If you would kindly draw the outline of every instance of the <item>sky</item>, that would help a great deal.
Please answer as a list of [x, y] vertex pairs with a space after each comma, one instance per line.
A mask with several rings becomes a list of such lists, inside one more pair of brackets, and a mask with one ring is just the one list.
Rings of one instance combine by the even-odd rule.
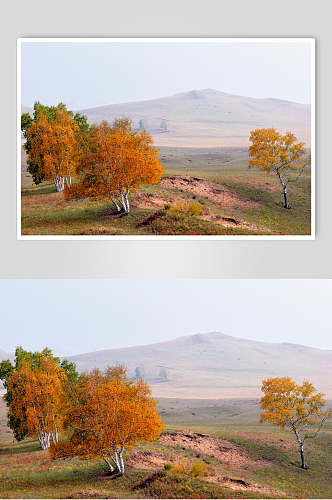
[[74, 110], [109, 104], [157, 98], [197, 89], [211, 88], [231, 94], [262, 98], [270, 97], [294, 101], [301, 103], [310, 103], [311, 46], [309, 42], [245, 43], [185, 43], [169, 42], [163, 43], [149, 42], [112, 43], [22, 42], [22, 105], [31, 106], [37, 100], [47, 105], [54, 105], [61, 101]]
[[99, 350], [147, 344], [170, 340], [180, 336], [216, 331], [242, 338], [270, 342], [288, 342], [332, 350], [332, 323], [331, 318], [332, 280], [226, 280], [212, 279], [208, 280], [156, 279], [129, 280], [109, 279], [61, 279], [29, 280], [2, 279], [0, 283], [0, 310], [1, 324], [0, 347], [8, 352], [14, 352], [15, 347], [20, 345], [29, 350], [40, 350], [47, 345], [55, 353], [62, 356]]

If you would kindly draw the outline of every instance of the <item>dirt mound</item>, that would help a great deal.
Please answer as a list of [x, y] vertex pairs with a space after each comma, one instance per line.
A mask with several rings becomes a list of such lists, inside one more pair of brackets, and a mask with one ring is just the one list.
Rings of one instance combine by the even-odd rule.
[[232, 227], [232, 228], [236, 227], [239, 229], [245, 229], [257, 232], [266, 233], [272, 233], [268, 228], [256, 226], [257, 225], [252, 224], [236, 219], [232, 217], [225, 217], [220, 215], [214, 214], [208, 214], [201, 217], [203, 219], [213, 223], [222, 225], [224, 227]]
[[207, 198], [212, 201], [219, 204], [224, 208], [232, 208], [236, 206], [241, 207], [250, 207], [259, 205], [257, 202], [249, 200], [243, 200], [224, 185], [220, 183], [215, 183], [205, 179], [194, 177], [169, 176], [161, 179], [161, 185], [169, 189], [176, 189], [188, 192]]
[[270, 465], [270, 462], [264, 459], [253, 459], [249, 457], [247, 453], [238, 446], [230, 441], [220, 439], [209, 435], [191, 432], [165, 432], [160, 438], [160, 442], [165, 445], [172, 446], [178, 446], [191, 449], [201, 454], [209, 455], [223, 462], [240, 468], [247, 465], [264, 466]]
[[138, 192], [140, 193], [136, 193], [134, 198], [132, 202], [132, 205], [137, 208], [141, 208], [144, 209], [149, 208], [162, 207], [166, 204], [171, 203], [169, 202], [173, 201], [163, 196], [158, 196], [151, 193], [150, 193]]
[[274, 490], [267, 487], [262, 486], [256, 483], [248, 482], [241, 479], [233, 478], [227, 476], [219, 475], [211, 475], [206, 477], [205, 476], [205, 480], [211, 482], [227, 487], [236, 491], [255, 491], [264, 494], [268, 497], [270, 495], [278, 495], [283, 498], [285, 495], [284, 493], [278, 490]]
[[127, 459], [126, 462], [128, 466], [137, 469], [156, 470], [162, 468], [165, 463], [174, 463], [175, 461], [174, 457], [169, 457], [156, 453], [145, 451], [133, 451]]

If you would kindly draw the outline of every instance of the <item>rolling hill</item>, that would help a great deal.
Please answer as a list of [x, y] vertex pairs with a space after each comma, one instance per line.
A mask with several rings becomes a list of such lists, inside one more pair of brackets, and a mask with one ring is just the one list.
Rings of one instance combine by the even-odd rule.
[[266, 343], [238, 338], [216, 332], [182, 337], [170, 341], [148, 345], [100, 351], [68, 357], [68, 359], [75, 362], [80, 372], [97, 367], [102, 369], [109, 365], [117, 363], [125, 364], [128, 368], [130, 376], [143, 377], [151, 384], [153, 395], [161, 397], [198, 398], [230, 398], [257, 397], [262, 379], [277, 376], [290, 376], [300, 381], [306, 378], [313, 382], [316, 387], [332, 398], [332, 350], [324, 350], [288, 343]]
[[229, 94], [212, 89], [205, 89], [191, 91], [157, 99], [119, 104], [114, 104], [81, 110], [88, 118], [89, 123], [98, 123], [104, 120], [111, 121], [115, 118], [122, 117], [128, 117], [132, 120], [136, 128], [145, 128], [152, 134], [156, 144], [161, 146], [184, 147], [232, 147], [247, 146], [250, 129], [273, 127], [281, 131], [292, 130], [298, 138], [310, 145], [310, 106], [293, 102], [271, 98], [263, 99], [253, 98]]

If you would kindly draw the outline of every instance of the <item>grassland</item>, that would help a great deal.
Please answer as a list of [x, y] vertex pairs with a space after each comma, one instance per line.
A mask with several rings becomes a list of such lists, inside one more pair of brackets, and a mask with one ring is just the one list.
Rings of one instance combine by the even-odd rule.
[[[110, 202], [66, 201], [62, 193], [56, 193], [54, 186], [50, 182], [35, 186], [26, 170], [26, 159], [22, 153], [22, 235], [306, 235], [310, 234], [311, 216], [311, 205], [310, 168], [305, 172], [296, 183], [292, 183], [289, 188], [289, 196], [292, 206], [291, 210], [284, 210], [279, 182], [276, 177], [248, 168], [247, 148], [179, 148], [161, 147], [159, 155], [164, 168], [165, 174], [160, 184], [153, 186], [144, 186], [131, 198], [132, 210], [129, 215], [123, 216], [116, 214]], [[200, 210], [190, 210], [193, 204]]]
[[[0, 409], [0, 498], [233, 498], [332, 498], [332, 425], [326, 426], [317, 439], [309, 442], [307, 446], [307, 457], [310, 468], [306, 471], [300, 469], [296, 444], [292, 435], [272, 426], [258, 423], [259, 408], [257, 400], [197, 400], [161, 399], [159, 405], [160, 412], [165, 424], [165, 430], [160, 440], [154, 443], [142, 444], [130, 452], [126, 459], [128, 472], [123, 476], [110, 476], [101, 460], [50, 460], [48, 453], [40, 450], [36, 441], [28, 439], [20, 443], [15, 442], [5, 424], [5, 407], [2, 401]], [[206, 474], [198, 478], [191, 477], [186, 473], [164, 472], [164, 463], [186, 463], [192, 464], [198, 461], [206, 466]]]

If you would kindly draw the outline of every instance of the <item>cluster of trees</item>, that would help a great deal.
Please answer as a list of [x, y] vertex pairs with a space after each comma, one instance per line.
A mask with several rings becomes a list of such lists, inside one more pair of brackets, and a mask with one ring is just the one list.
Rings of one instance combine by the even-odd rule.
[[[130, 212], [129, 196], [142, 184], [153, 184], [159, 182], [163, 172], [158, 156], [158, 151], [153, 145], [152, 137], [144, 130], [137, 131], [133, 129], [131, 121], [127, 119], [115, 119], [112, 125], [106, 122], [90, 127], [85, 116], [69, 111], [62, 102], [57, 106], [44, 106], [37, 102], [34, 106], [33, 118], [27, 113], [21, 115], [21, 129], [26, 140], [25, 147], [28, 158], [28, 170], [36, 184], [46, 181], [53, 181], [58, 192], [64, 191], [67, 198], [107, 199], [112, 201], [117, 211]], [[72, 184], [72, 177], [76, 177], [76, 183]]]
[[249, 147], [249, 168], [253, 167], [264, 170], [268, 173], [274, 173], [278, 178], [282, 187], [282, 191], [284, 200], [284, 208], [289, 209], [291, 208], [288, 197], [287, 189], [289, 184], [298, 180], [302, 173], [305, 167], [310, 165], [311, 161], [310, 155], [307, 154], [304, 142], [299, 142], [293, 133], [288, 132], [284, 135], [272, 128], [268, 129], [257, 129], [251, 131], [249, 139], [251, 143]]
[[[68, 110], [63, 103], [53, 106], [45, 106], [36, 101], [32, 118], [28, 112], [21, 115], [21, 129], [26, 140], [25, 147], [28, 157], [28, 170], [36, 184], [46, 181], [53, 181], [58, 192], [64, 191], [67, 199], [76, 198], [105, 199], [112, 201], [117, 211], [130, 212], [129, 196], [141, 185], [158, 183], [164, 171], [158, 159], [158, 151], [153, 145], [152, 137], [144, 129], [134, 130], [131, 121], [126, 118], [114, 120], [112, 124], [103, 121], [100, 125], [89, 125], [85, 116]], [[252, 130], [250, 134], [249, 167], [254, 167], [276, 175], [281, 183], [285, 209], [291, 209], [287, 189], [289, 184], [296, 181], [302, 173], [305, 166], [310, 165], [310, 158], [303, 142], [299, 142], [293, 133], [288, 132], [284, 135], [273, 128]], [[77, 178], [73, 186], [72, 177]]]
[[[56, 357], [46, 348], [41, 352], [31, 353], [20, 348], [16, 349], [14, 364], [7, 360], [0, 363], [0, 377], [6, 389], [5, 400], [8, 407], [8, 424], [18, 441], [27, 436], [38, 438], [42, 449], [49, 449], [53, 458], [78, 456], [103, 458], [112, 472], [124, 473], [124, 451], [134, 446], [137, 441], [151, 441], [158, 438], [162, 429], [162, 423], [156, 408], [157, 402], [152, 398], [149, 386], [142, 380], [132, 381], [128, 379], [125, 369], [121, 366], [110, 367], [103, 373], [97, 370], [79, 375], [74, 364]], [[59, 433], [65, 438], [60, 440]]]

